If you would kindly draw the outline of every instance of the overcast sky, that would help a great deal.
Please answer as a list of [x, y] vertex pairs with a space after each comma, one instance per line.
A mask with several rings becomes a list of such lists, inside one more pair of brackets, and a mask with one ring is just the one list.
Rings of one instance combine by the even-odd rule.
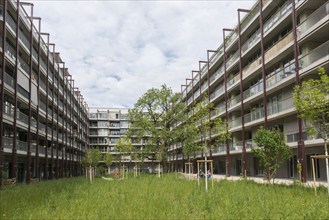
[[180, 85], [185, 82], [185, 78], [190, 78], [192, 70], [198, 70], [198, 61], [206, 59], [206, 49], [217, 49], [222, 42], [222, 28], [233, 28], [237, 23], [237, 8], [244, 8], [249, 9], [254, 4], [255, 0], [181, 1], [79, 1], [30, 0], [34, 5], [34, 15], [42, 18], [42, 32], [50, 33], [50, 42], [56, 44], [56, 48], [75, 80], [75, 85], [79, 87], [89, 106], [96, 107], [132, 107], [139, 97], [152, 87], [158, 88], [164, 83], [171, 87], [175, 93], [180, 91]]

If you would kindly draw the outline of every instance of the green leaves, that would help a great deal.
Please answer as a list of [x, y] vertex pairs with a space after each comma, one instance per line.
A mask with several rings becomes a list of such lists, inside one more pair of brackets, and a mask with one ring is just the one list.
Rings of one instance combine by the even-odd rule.
[[306, 120], [311, 126], [326, 142], [329, 137], [329, 77], [326, 73], [324, 68], [318, 68], [320, 79], [310, 79], [306, 81], [302, 82], [302, 86], [295, 86], [293, 96], [295, 106], [301, 118]]
[[292, 152], [289, 146], [285, 142], [283, 134], [278, 130], [274, 129], [270, 130], [260, 127], [257, 131], [253, 141], [257, 144], [258, 148], [253, 148], [252, 151], [256, 157], [260, 159], [260, 164], [264, 169], [265, 174], [268, 181], [275, 175], [277, 171], [287, 159], [291, 158]]
[[[226, 122], [219, 118], [210, 119], [211, 113], [215, 109], [213, 103], [209, 102], [208, 96], [206, 94], [202, 100], [196, 104], [192, 110], [194, 113], [194, 115], [187, 119], [184, 125], [186, 133], [187, 133], [184, 139], [183, 151], [185, 155], [189, 155], [199, 149], [205, 151], [220, 142], [224, 142], [231, 139], [231, 135], [228, 131], [228, 126]], [[212, 140], [209, 139], [210, 132], [212, 135]], [[201, 139], [201, 143], [196, 143]]]
[[101, 157], [101, 152], [97, 149], [88, 149], [84, 156], [83, 157], [81, 163], [84, 167], [89, 167], [89, 166], [93, 167], [97, 166], [99, 161], [100, 161]]
[[152, 155], [156, 154], [158, 158], [162, 161], [166, 160], [166, 156], [169, 146], [179, 138], [181, 134], [181, 130], [178, 128], [173, 126], [176, 122], [181, 120], [185, 117], [183, 113], [184, 104], [180, 102], [180, 98], [179, 94], [173, 94], [172, 89], [163, 84], [160, 89], [153, 88], [148, 90], [136, 103], [134, 108], [130, 110], [128, 115], [131, 125], [128, 131], [128, 137], [132, 138], [132, 137], [141, 139], [147, 136], [146, 150]]

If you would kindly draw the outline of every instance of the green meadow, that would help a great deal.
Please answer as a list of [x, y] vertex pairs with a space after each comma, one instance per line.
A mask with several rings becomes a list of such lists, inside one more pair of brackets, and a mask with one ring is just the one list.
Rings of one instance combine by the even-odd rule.
[[189, 181], [176, 174], [168, 174], [159, 178], [155, 175], [143, 175], [137, 178], [131, 177], [127, 179], [109, 181], [97, 177], [92, 184], [82, 177], [40, 182], [34, 185], [16, 185], [10, 188], [6, 188], [0, 191], [0, 219], [255, 219], [329, 219], [329, 198], [325, 188], [320, 188], [316, 197], [312, 188], [306, 188], [299, 186], [262, 185], [249, 181], [244, 180], [233, 182], [227, 181], [215, 182], [214, 187], [205, 192], [203, 181], [199, 187], [196, 181]]

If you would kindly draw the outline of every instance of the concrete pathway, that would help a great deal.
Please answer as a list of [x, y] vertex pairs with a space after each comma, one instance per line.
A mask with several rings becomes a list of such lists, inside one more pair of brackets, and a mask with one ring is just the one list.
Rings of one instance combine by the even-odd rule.
[[[221, 175], [215, 174], [213, 176], [214, 180], [218, 181], [225, 180], [235, 181], [240, 180], [243, 178], [239, 176], [234, 176], [226, 177], [225, 175]], [[274, 179], [274, 184], [278, 184], [291, 185], [295, 183], [293, 182], [297, 179], [285, 179], [279, 178], [281, 179]], [[268, 181], [262, 177], [247, 177], [248, 180], [251, 180], [257, 183], [268, 183]], [[322, 186], [327, 187], [327, 182], [323, 181], [316, 181], [316, 185], [318, 186]], [[304, 186], [313, 187], [313, 180], [309, 180], [305, 183], [303, 183]], [[196, 175], [195, 173], [190, 175], [191, 179], [197, 179], [197, 173]], [[180, 173], [182, 174], [187, 178], [189, 178], [189, 174], [184, 173]], [[273, 180], [271, 180], [271, 184], [273, 184]]]

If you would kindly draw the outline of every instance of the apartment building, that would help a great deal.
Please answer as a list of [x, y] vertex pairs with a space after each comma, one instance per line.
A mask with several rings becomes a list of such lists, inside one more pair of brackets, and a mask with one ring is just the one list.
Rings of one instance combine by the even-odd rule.
[[[284, 134], [286, 141], [293, 151], [293, 157], [282, 166], [276, 177], [289, 178], [298, 178], [297, 164], [299, 160], [303, 165], [303, 179], [311, 178], [311, 155], [324, 155], [323, 140], [307, 135], [305, 123], [297, 118], [297, 113], [293, 105], [292, 92], [295, 85], [304, 80], [318, 77], [317, 68], [324, 67], [329, 73], [329, 1], [305, 0], [258, 0], [251, 9], [239, 9], [236, 14], [231, 17], [236, 19], [238, 25], [232, 28], [226, 28], [222, 30], [223, 42], [217, 50], [207, 50], [207, 60], [199, 62], [199, 69], [192, 72], [192, 76], [188, 77], [182, 86], [182, 97], [189, 109], [206, 94], [217, 109], [210, 114], [212, 118], [220, 117], [227, 120], [229, 124], [229, 130], [232, 134], [233, 140], [213, 147], [210, 153], [217, 173], [229, 175], [240, 175], [245, 172], [250, 176], [262, 175], [263, 171], [260, 169], [259, 162], [251, 152], [251, 148], [256, 145], [251, 141], [258, 128], [262, 126], [269, 128], [274, 127], [279, 128]], [[171, 146], [169, 159], [179, 170], [183, 170], [186, 156], [182, 155], [182, 143]], [[315, 167], [316, 178], [326, 180], [325, 160], [316, 160]], [[207, 138], [214, 138], [217, 134], [213, 132]], [[198, 152], [197, 158], [202, 158], [202, 152]]]
[[[129, 123], [128, 116], [129, 108], [106, 108], [89, 107], [89, 144], [90, 148], [95, 148], [100, 150], [103, 154], [108, 153], [114, 155], [114, 161], [109, 172], [115, 168], [118, 167], [120, 159], [120, 155], [116, 148], [116, 142], [125, 137], [129, 127]], [[145, 145], [145, 139], [141, 140], [136, 138], [132, 138], [131, 140], [133, 148], [132, 151], [133, 153], [129, 155], [121, 155], [121, 162], [125, 165], [126, 169], [132, 171], [138, 162], [138, 168], [143, 172], [155, 172], [156, 161], [150, 157], [146, 155], [145, 158], [138, 157], [134, 159], [131, 155], [135, 152], [142, 152], [143, 148]], [[102, 164], [102, 161], [99, 162]]]
[[0, 34], [1, 38], [0, 49], [1, 58], [0, 65], [0, 106], [1, 112], [0, 141], [1, 145], [0, 152], [0, 170], [5, 178], [16, 178], [17, 182], [29, 182], [33, 179], [52, 179], [78, 175], [83, 172], [79, 162], [88, 145], [88, 117], [87, 106], [78, 88], [74, 85], [74, 81], [59, 53], [55, 49], [55, 44], [50, 42], [50, 35], [41, 31], [41, 18], [33, 16], [33, 5], [18, 1], [0, 0]]

